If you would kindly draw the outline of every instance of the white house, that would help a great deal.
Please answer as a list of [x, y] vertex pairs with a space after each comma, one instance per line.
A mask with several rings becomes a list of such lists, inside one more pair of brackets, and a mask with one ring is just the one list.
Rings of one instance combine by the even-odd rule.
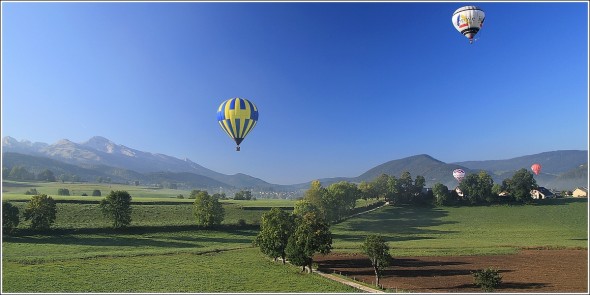
[[578, 197], [587, 198], [588, 194], [588, 189], [584, 187], [579, 187], [575, 189], [572, 194], [573, 197]]
[[552, 192], [547, 189], [543, 187], [538, 187], [537, 189], [533, 189], [530, 193], [532, 198], [535, 199], [545, 199], [554, 198], [555, 196]]

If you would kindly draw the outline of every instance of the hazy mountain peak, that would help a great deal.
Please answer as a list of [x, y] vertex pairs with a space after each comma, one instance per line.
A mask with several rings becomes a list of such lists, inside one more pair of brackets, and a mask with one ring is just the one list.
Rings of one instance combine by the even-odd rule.
[[53, 145], [58, 146], [72, 146], [77, 144], [67, 139], [60, 139]]
[[3, 149], [9, 150], [14, 149], [24, 149], [28, 150], [35, 151], [44, 147], [48, 145], [47, 144], [38, 142], [33, 143], [27, 139], [19, 141], [13, 137], [7, 136], [2, 139], [2, 145]]
[[2, 146], [4, 147], [9, 146], [13, 146], [19, 143], [15, 138], [9, 136], [5, 136], [2, 140]]
[[122, 145], [119, 145], [104, 137], [100, 136], [94, 136], [87, 141], [82, 144], [83, 146], [87, 147], [103, 152], [110, 154], [121, 154], [130, 157], [135, 157], [136, 155], [135, 151]]
[[113, 142], [106, 138], [101, 136], [94, 136], [87, 141], [82, 144], [87, 146], [91, 145], [102, 146], [110, 144], [114, 144]]

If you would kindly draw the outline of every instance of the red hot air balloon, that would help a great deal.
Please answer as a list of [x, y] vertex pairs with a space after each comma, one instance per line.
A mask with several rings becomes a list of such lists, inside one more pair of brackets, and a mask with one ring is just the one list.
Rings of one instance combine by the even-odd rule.
[[542, 166], [540, 164], [536, 163], [531, 166], [531, 170], [533, 171], [535, 175], [538, 175], [540, 173]]

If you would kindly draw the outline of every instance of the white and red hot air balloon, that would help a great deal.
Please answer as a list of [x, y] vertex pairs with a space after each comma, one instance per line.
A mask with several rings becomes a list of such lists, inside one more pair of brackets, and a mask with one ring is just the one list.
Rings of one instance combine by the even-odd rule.
[[482, 27], [485, 19], [485, 14], [483, 10], [478, 7], [474, 6], [465, 6], [456, 10], [453, 14], [452, 18], [452, 22], [455, 28], [462, 34], [469, 39], [469, 43], [473, 43], [473, 38], [479, 31]]
[[453, 176], [460, 184], [461, 182], [465, 176], [465, 173], [463, 169], [455, 169], [453, 172]]
[[540, 172], [542, 168], [542, 166], [540, 164], [536, 163], [531, 166], [531, 169], [535, 175], [538, 175]]

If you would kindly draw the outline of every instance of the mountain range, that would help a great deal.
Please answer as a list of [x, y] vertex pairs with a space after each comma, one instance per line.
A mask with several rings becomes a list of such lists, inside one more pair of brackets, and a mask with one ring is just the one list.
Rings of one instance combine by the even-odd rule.
[[[19, 141], [11, 137], [3, 137], [2, 142], [2, 167], [10, 169], [14, 166], [21, 166], [36, 174], [48, 168], [56, 175], [75, 175], [83, 181], [94, 182], [100, 178], [120, 183], [132, 183], [138, 181], [144, 185], [157, 185], [168, 186], [173, 184], [179, 188], [216, 190], [221, 188], [229, 190], [248, 189], [259, 191], [286, 192], [301, 192], [309, 187], [309, 182], [292, 185], [272, 184], [258, 178], [244, 174], [227, 175], [213, 171], [187, 159], [180, 159], [167, 155], [136, 150], [113, 142], [103, 137], [95, 136], [85, 142], [77, 143], [64, 139], [52, 144], [33, 142], [26, 140]], [[319, 179], [324, 186], [340, 181], [360, 182], [372, 180], [384, 173], [398, 177], [405, 171], [411, 172], [412, 177], [419, 175], [425, 176], [427, 187], [439, 182], [453, 188], [457, 183], [452, 174], [453, 170], [459, 168], [464, 169], [466, 173], [476, 173], [481, 170], [487, 171], [497, 184], [512, 176], [515, 171], [522, 168], [530, 169], [531, 163], [542, 163], [543, 171], [534, 177], [539, 185], [558, 190], [572, 190], [576, 187], [588, 187], [588, 150], [560, 150], [502, 160], [472, 161], [445, 163], [425, 154], [390, 161], [372, 168], [356, 177], [348, 178], [344, 177]]]

